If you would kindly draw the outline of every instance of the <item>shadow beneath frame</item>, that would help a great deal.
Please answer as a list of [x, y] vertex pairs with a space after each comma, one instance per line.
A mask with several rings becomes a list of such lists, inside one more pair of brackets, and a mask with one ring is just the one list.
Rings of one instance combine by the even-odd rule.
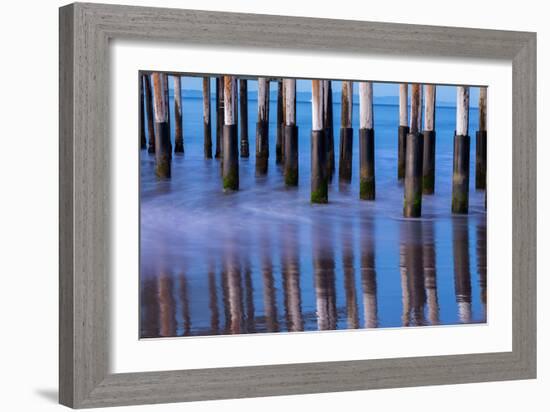
[[36, 394], [48, 401], [57, 404], [59, 401], [59, 394], [57, 389], [38, 389], [37, 391], [36, 389]]

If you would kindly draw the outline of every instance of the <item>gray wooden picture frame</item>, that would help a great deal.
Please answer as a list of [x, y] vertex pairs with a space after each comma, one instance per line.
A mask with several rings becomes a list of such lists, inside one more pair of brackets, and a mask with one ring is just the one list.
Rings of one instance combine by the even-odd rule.
[[[261, 15], [76, 3], [61, 8], [59, 17], [60, 99], [60, 181], [60, 306], [59, 315], [60, 403], [75, 408], [297, 394], [536, 378], [536, 34], [532, 33]], [[487, 58], [511, 61], [513, 69], [513, 268], [513, 350], [509, 352], [387, 359], [119, 374], [109, 374], [108, 316], [109, 304], [109, 135], [109, 40], [118, 38], [184, 42], [199, 45], [236, 45], [267, 49], [285, 49], [356, 53], [408, 54], [439, 57]]]

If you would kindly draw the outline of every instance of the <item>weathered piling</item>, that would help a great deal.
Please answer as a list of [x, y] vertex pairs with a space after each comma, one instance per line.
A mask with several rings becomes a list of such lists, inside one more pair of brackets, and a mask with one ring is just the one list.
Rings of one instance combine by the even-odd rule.
[[284, 156], [284, 172], [285, 184], [288, 186], [298, 186], [299, 168], [298, 143], [298, 129], [296, 122], [295, 102], [296, 98], [296, 79], [285, 79], [284, 82], [285, 97], [284, 106], [285, 115], [284, 136], [284, 144], [283, 146], [285, 151]]
[[[282, 99], [283, 103], [282, 108], [282, 120], [283, 124], [282, 125], [283, 133], [282, 131], [281, 153], [281, 157], [282, 157], [281, 161], [284, 166], [285, 158], [285, 138], [286, 116], [286, 84], [284, 80], [283, 79], [282, 88]], [[295, 111], [296, 107], [294, 105], [294, 113]], [[296, 102], [295, 98], [294, 100], [294, 104]]]
[[408, 83], [399, 84], [399, 116], [398, 139], [398, 179], [403, 179], [405, 176], [406, 152], [406, 148], [407, 136], [409, 132], [408, 111]]
[[486, 175], [487, 153], [487, 87], [480, 87], [479, 94], [479, 105], [478, 109], [479, 113], [479, 123], [478, 130], [476, 133], [476, 171], [475, 188], [481, 190], [486, 189]]
[[241, 157], [245, 158], [249, 158], [249, 150], [248, 127], [248, 84], [246, 79], [239, 79], [239, 93], [240, 115], [240, 153]]
[[215, 158], [220, 158], [222, 154], [222, 149], [221, 144], [223, 131], [224, 115], [224, 102], [223, 91], [224, 87], [223, 82], [223, 76], [216, 78], [216, 139]]
[[468, 214], [469, 198], [469, 171], [470, 149], [470, 138], [468, 134], [469, 118], [469, 87], [465, 86], [457, 86], [457, 93], [456, 132], [454, 138], [453, 171], [452, 192], [452, 213]]
[[169, 133], [171, 137], [171, 123], [172, 119], [171, 118], [170, 105], [169, 84], [169, 77], [171, 77], [167, 74], [165, 74], [165, 78], [166, 80], [163, 84], [165, 96], [166, 108], [166, 114], [167, 120], [169, 127]]
[[236, 96], [236, 87], [235, 89], [236, 79], [234, 76], [224, 76], [224, 117], [223, 140], [223, 160], [222, 169], [223, 187], [225, 191], [234, 191], [239, 189], [239, 174], [237, 125], [235, 121], [235, 112], [236, 106], [235, 102]]
[[375, 200], [375, 170], [374, 139], [373, 116], [373, 91], [371, 82], [359, 82], [360, 112], [359, 149], [360, 175], [360, 199], [365, 200]]
[[174, 101], [175, 123], [175, 142], [174, 153], [184, 153], [184, 144], [182, 122], [182, 108], [181, 85], [181, 80], [180, 76], [175, 75], [174, 78]]
[[424, 119], [423, 142], [424, 142], [423, 159], [422, 188], [423, 194], [429, 195], [434, 193], [435, 185], [435, 147], [436, 143], [435, 120], [436, 85], [425, 85], [424, 108]]
[[283, 97], [283, 80], [279, 79], [277, 82], [277, 115], [276, 146], [275, 150], [276, 152], [276, 164], [280, 164], [282, 162], [283, 154], [282, 150], [284, 137], [284, 127], [285, 125], [283, 115], [284, 110], [283, 109], [284, 104]]
[[322, 119], [322, 105], [321, 80], [312, 80], [312, 124], [311, 147], [311, 203], [328, 203], [328, 183], [327, 160], [327, 156], [325, 132]]
[[327, 162], [328, 178], [331, 182], [335, 169], [335, 162], [334, 139], [333, 112], [333, 97], [331, 80], [326, 80], [324, 90], [323, 97], [325, 102], [323, 113], [324, 118], [323, 121], [324, 124], [327, 142]]
[[144, 83], [144, 75], [140, 74], [138, 79], [139, 81], [139, 127], [140, 145], [140, 149], [145, 149], [147, 144], [146, 140], [145, 123], [145, 114], [144, 91], [145, 86]]
[[203, 110], [204, 150], [204, 157], [208, 159], [212, 159], [212, 147], [211, 124], [211, 112], [210, 105], [211, 101], [210, 84], [210, 77], [203, 77]]
[[256, 173], [262, 175], [267, 174], [269, 153], [269, 130], [268, 126], [269, 102], [269, 80], [264, 77], [258, 78], [258, 115], [256, 131]]
[[155, 131], [155, 143], [156, 175], [161, 178], [171, 178], [171, 145], [168, 119], [167, 114], [168, 110], [166, 98], [166, 94], [164, 90], [164, 83], [168, 81], [166, 74], [156, 72], [152, 74], [154, 94]]
[[154, 124], [153, 101], [153, 96], [151, 83], [151, 79], [149, 74], [145, 74], [143, 78], [144, 80], [145, 96], [145, 100], [147, 115], [147, 128], [149, 140], [148, 149], [149, 153], [155, 153], [155, 131]]
[[339, 177], [339, 181], [348, 183], [351, 181], [352, 173], [352, 162], [353, 140], [352, 115], [353, 107], [353, 83], [350, 81], [343, 81], [342, 84], [341, 107], [341, 118], [340, 141]]
[[404, 217], [421, 217], [422, 190], [422, 172], [423, 150], [423, 137], [419, 132], [420, 128], [421, 104], [420, 90], [421, 84], [412, 84], [411, 89], [411, 100], [410, 131], [407, 135], [406, 146], [404, 204], [403, 213]]

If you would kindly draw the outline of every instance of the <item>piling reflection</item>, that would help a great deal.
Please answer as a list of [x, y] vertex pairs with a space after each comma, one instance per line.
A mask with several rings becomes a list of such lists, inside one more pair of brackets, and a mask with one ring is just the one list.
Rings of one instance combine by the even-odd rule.
[[480, 290], [480, 299], [482, 306], [482, 317], [481, 321], [485, 323], [487, 316], [487, 239], [485, 222], [478, 224], [476, 228], [477, 239], [476, 243], [477, 261]]
[[266, 332], [279, 332], [279, 327], [276, 294], [276, 289], [273, 271], [273, 266], [271, 254], [269, 253], [270, 243], [268, 239], [264, 238], [261, 245], [261, 269], [264, 287], [264, 308], [266, 328]]
[[282, 226], [281, 235], [282, 245], [281, 260], [282, 274], [285, 304], [286, 322], [288, 331], [304, 331], [304, 324], [302, 314], [301, 301], [299, 247], [298, 231], [296, 224], [290, 224]]
[[426, 290], [428, 313], [428, 319], [430, 324], [435, 325], [439, 324], [439, 306], [437, 288], [436, 260], [434, 228], [433, 220], [427, 220], [422, 223], [423, 247], [422, 252], [424, 271], [424, 285]]
[[[332, 224], [313, 223], [308, 234], [295, 222], [288, 222], [277, 227], [266, 226], [260, 237], [246, 238], [256, 240], [243, 246], [232, 236], [226, 237], [223, 249], [211, 254], [208, 261], [198, 268], [189, 267], [175, 254], [163, 253], [161, 259], [143, 270], [140, 293], [140, 338], [186, 336], [370, 328], [389, 326], [414, 326], [486, 322], [487, 288], [486, 227], [484, 220], [471, 225], [462, 217], [452, 219], [445, 225], [437, 226], [434, 220], [398, 220], [394, 227], [399, 241], [399, 257], [381, 253], [379, 242], [384, 242], [386, 227], [381, 231], [376, 221], [365, 213], [351, 225], [342, 221]], [[445, 232], [451, 241], [436, 248], [441, 232]], [[401, 293], [402, 312], [396, 311], [395, 292]], [[472, 284], [471, 266], [475, 262], [478, 282]], [[393, 274], [398, 266], [401, 280]], [[387, 311], [388, 305], [393, 305], [393, 311]], [[442, 250], [441, 257], [435, 255], [438, 250]], [[392, 229], [388, 228], [391, 243]], [[176, 258], [179, 264], [169, 263]]]
[[317, 325], [319, 330], [332, 330], [336, 329], [337, 321], [335, 280], [335, 271], [334, 252], [332, 244], [332, 231], [330, 226], [324, 227], [318, 224], [313, 226], [312, 234], [314, 283], [316, 298], [316, 305]]
[[238, 334], [243, 332], [243, 304], [242, 287], [240, 267], [239, 262], [234, 249], [229, 245], [227, 254], [225, 257], [225, 271], [227, 290], [227, 297], [229, 317], [229, 327], [228, 329], [231, 334]]
[[359, 328], [359, 320], [357, 298], [357, 293], [355, 283], [355, 268], [353, 244], [353, 239], [351, 236], [351, 231], [349, 227], [342, 225], [341, 230], [342, 256], [342, 262], [344, 277], [344, 286], [346, 301], [346, 310], [347, 328], [351, 329], [355, 329]]
[[468, 323], [472, 322], [472, 293], [470, 267], [469, 246], [469, 231], [468, 227], [462, 219], [457, 218], [453, 220], [452, 228], [453, 236], [453, 252], [455, 291], [459, 319], [461, 323]]
[[218, 294], [217, 292], [216, 277], [213, 265], [211, 263], [208, 272], [208, 283], [209, 297], [210, 321], [210, 329], [212, 334], [219, 334], [219, 323]]
[[173, 289], [174, 283], [172, 277], [167, 272], [162, 271], [158, 279], [159, 312], [159, 337], [167, 337], [174, 336], [176, 331], [175, 301], [173, 295]]
[[424, 311], [426, 300], [423, 260], [423, 230], [421, 221], [414, 220], [406, 220], [401, 222], [400, 233], [401, 238], [400, 253], [400, 260], [402, 289], [403, 305], [402, 322], [403, 326], [422, 326], [426, 324]]
[[191, 316], [190, 309], [189, 296], [188, 283], [185, 274], [181, 273], [179, 277], [179, 300], [181, 303], [181, 315], [182, 319], [181, 321], [182, 329], [178, 332], [177, 336], [186, 336], [190, 335], [191, 331]]
[[375, 248], [374, 227], [373, 222], [369, 220], [361, 223], [360, 240], [360, 259], [361, 281], [363, 296], [364, 320], [364, 327], [369, 328], [373, 328], [378, 327], [378, 313], [377, 290], [377, 285], [375, 261]]

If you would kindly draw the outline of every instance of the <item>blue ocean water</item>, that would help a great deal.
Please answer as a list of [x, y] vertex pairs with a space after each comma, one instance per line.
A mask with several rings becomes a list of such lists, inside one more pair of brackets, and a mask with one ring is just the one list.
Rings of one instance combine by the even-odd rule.
[[[470, 159], [470, 213], [465, 216], [451, 215], [451, 185], [455, 108], [439, 106], [436, 111], [436, 170], [435, 195], [422, 197], [422, 219], [402, 219], [403, 186], [397, 179], [397, 146], [398, 106], [378, 104], [374, 106], [376, 202], [359, 201], [358, 160], [358, 105], [354, 105], [353, 175], [351, 185], [338, 184], [338, 162], [340, 103], [334, 100], [334, 121], [336, 157], [336, 174], [329, 188], [329, 205], [310, 205], [310, 153], [311, 107], [309, 99], [302, 95], [297, 104], [297, 123], [299, 130], [299, 185], [297, 189], [285, 188], [281, 166], [275, 164], [276, 100], [270, 102], [270, 154], [268, 175], [255, 175], [255, 136], [257, 103], [253, 95], [249, 96], [249, 123], [250, 159], [240, 159], [240, 189], [237, 193], [223, 194], [219, 160], [203, 158], [202, 99], [183, 90], [183, 118], [185, 155], [173, 154], [171, 180], [158, 180], [154, 173], [154, 157], [142, 149], [140, 158], [140, 337], [179, 336], [335, 329], [479, 323], [486, 321], [486, 217], [483, 192], [474, 190], [475, 132], [477, 128], [477, 109], [470, 109], [471, 154]], [[212, 136], [215, 145], [215, 113], [212, 109]], [[173, 98], [170, 102], [173, 117]]]

